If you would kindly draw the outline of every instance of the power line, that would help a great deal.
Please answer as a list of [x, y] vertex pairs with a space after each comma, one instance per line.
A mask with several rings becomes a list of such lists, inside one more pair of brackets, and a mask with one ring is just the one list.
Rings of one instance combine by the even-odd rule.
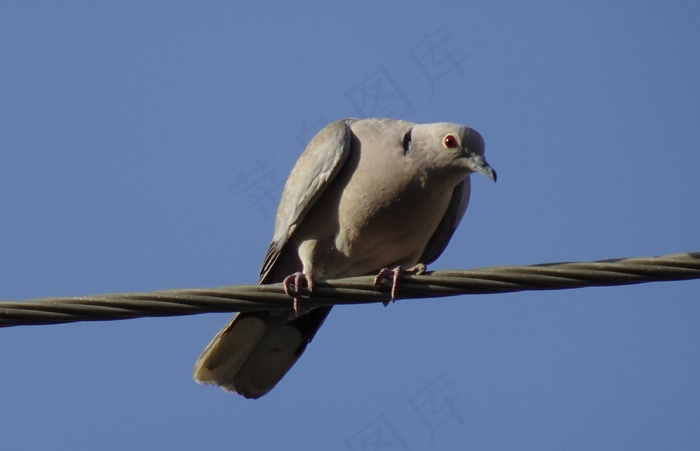
[[[400, 299], [425, 298], [477, 294], [502, 293], [532, 290], [548, 290], [635, 284], [652, 282], [700, 279], [700, 251], [655, 257], [615, 259], [590, 262], [554, 263], [526, 266], [506, 266], [464, 270], [435, 271], [420, 275], [406, 275], [402, 280], [399, 292]], [[0, 327], [53, 324], [60, 323], [187, 315], [215, 312], [292, 308], [292, 299], [285, 294], [281, 284], [266, 285], [227, 286], [214, 288], [165, 290], [149, 292], [108, 294], [82, 297], [66, 297], [0, 302]], [[318, 282], [311, 296], [302, 298], [302, 307], [383, 302], [389, 301], [388, 284], [375, 291], [372, 276], [358, 277]]]

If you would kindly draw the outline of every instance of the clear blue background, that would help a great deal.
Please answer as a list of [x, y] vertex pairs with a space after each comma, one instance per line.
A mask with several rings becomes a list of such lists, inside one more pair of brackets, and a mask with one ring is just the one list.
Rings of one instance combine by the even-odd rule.
[[[255, 2], [5, 2], [0, 12], [0, 299], [13, 300], [58, 296], [254, 283], [270, 238], [279, 188], [308, 139], [325, 123], [348, 116], [399, 116], [418, 122], [452, 121], [472, 125], [486, 137], [488, 161], [498, 170], [499, 183], [475, 176], [472, 203], [448, 250], [432, 269], [462, 268], [656, 255], [700, 250], [700, 3], [691, 1], [518, 2], [508, 1]], [[697, 449], [700, 445], [700, 281], [415, 301], [337, 308], [298, 364], [271, 394], [255, 402], [192, 382], [190, 375], [197, 356], [230, 314], [2, 329], [0, 335], [0, 444], [3, 449], [146, 449], [423, 450]]]

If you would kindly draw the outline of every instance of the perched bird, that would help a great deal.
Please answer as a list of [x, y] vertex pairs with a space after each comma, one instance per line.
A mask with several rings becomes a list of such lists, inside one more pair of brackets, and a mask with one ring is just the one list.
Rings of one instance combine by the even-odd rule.
[[[448, 123], [420, 124], [390, 119], [348, 119], [330, 123], [314, 137], [290, 173], [277, 212], [273, 239], [262, 266], [259, 284], [283, 282], [287, 292], [296, 298], [305, 290], [312, 291], [315, 280], [374, 274], [380, 279], [394, 272], [393, 297], [402, 270], [421, 272], [443, 252], [466, 210], [470, 193], [470, 174], [477, 172], [496, 180], [496, 173], [484, 160], [484, 141], [478, 132], [465, 126]], [[196, 363], [193, 376], [197, 382], [216, 385], [249, 398], [258, 398], [270, 391], [294, 365], [325, 320], [332, 307], [304, 309], [302, 301], [299, 311], [293, 310], [241, 312], [213, 338]]]

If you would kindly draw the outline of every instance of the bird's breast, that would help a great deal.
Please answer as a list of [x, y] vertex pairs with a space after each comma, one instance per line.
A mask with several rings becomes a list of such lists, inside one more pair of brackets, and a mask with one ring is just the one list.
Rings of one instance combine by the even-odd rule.
[[416, 177], [400, 186], [390, 183], [379, 183], [370, 188], [351, 180], [340, 190], [327, 192], [320, 201], [337, 207], [331, 208], [323, 206], [310, 212], [297, 238], [300, 258], [306, 268], [313, 268], [313, 272], [321, 278], [347, 277], [372, 273], [382, 268], [397, 265], [408, 267], [417, 264], [428, 243], [446, 212], [454, 189], [450, 184], [437, 180], [422, 180]]

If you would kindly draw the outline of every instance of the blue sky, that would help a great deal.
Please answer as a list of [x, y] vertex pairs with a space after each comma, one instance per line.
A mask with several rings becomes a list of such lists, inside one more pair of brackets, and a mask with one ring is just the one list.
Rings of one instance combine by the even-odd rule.
[[[274, 209], [287, 174], [306, 143], [325, 123], [344, 117], [393, 116], [419, 122], [449, 121], [471, 125], [485, 136], [488, 160], [500, 175], [497, 185], [475, 176], [471, 206], [446, 252], [431, 268], [444, 269], [657, 255], [700, 250], [700, 5], [696, 2], [411, 1], [270, 3], [202, 2], [3, 2], [0, 9], [0, 300], [254, 283], [272, 233]], [[700, 443], [700, 303], [700, 281], [465, 297], [336, 308], [293, 371], [267, 396], [255, 402], [192, 382], [194, 360], [230, 314], [0, 329], [0, 435], [3, 449], [148, 449], [423, 450], [696, 449]]]

